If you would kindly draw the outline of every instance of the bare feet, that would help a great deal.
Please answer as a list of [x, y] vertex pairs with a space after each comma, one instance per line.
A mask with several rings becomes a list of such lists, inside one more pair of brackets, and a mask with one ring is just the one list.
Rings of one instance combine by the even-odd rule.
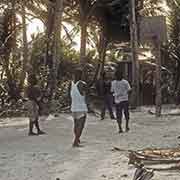
[[72, 147], [76, 148], [85, 147], [83, 145], [77, 144], [73, 144]]
[[130, 129], [128, 126], [126, 129], [126, 131], [127, 133]]

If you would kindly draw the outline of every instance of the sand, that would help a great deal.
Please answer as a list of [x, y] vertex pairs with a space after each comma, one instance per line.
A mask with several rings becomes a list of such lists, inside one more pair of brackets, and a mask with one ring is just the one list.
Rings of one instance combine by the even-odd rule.
[[[91, 114], [88, 117], [85, 129], [82, 138], [84, 148], [72, 148], [72, 143], [73, 133], [72, 135], [73, 122], [70, 114], [61, 114], [57, 117], [51, 116], [47, 119], [42, 118], [41, 123], [42, 129], [47, 132], [47, 135], [31, 137], [27, 136], [28, 130], [28, 118], [20, 118], [0, 119], [0, 180], [55, 180], [56, 178], [60, 178], [60, 180], [132, 180], [135, 169], [134, 167], [128, 165], [127, 150], [137, 150], [147, 148], [164, 148], [179, 147], [177, 137], [180, 133], [180, 116], [164, 116], [160, 118], [157, 118], [153, 115], [147, 113], [148, 108], [143, 107], [135, 112], [131, 112], [131, 120], [130, 127], [131, 129], [129, 133], [117, 134], [117, 128], [116, 121], [110, 120], [108, 114], [106, 119], [102, 121], [100, 118]], [[155, 172], [154, 180], [180, 180], [180, 172]], [[121, 152], [117, 151], [112, 151], [113, 146], [126, 150]]]

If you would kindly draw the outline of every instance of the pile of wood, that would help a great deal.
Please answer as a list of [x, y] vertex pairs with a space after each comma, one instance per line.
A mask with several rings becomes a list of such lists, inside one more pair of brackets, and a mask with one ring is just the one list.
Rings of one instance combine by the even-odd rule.
[[132, 164], [138, 167], [141, 164], [143, 164], [145, 168], [150, 169], [157, 171], [178, 170], [180, 170], [180, 148], [172, 148], [170, 149], [147, 149], [140, 151], [129, 151], [129, 164]]

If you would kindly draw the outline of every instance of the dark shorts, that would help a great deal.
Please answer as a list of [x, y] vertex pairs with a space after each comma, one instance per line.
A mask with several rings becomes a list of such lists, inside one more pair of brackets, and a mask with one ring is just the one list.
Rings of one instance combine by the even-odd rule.
[[39, 115], [39, 107], [36, 102], [32, 100], [28, 100], [25, 105], [26, 109], [28, 110], [27, 114], [29, 118], [30, 122], [34, 122], [38, 119]]
[[128, 101], [124, 101], [122, 102], [121, 102], [117, 104], [116, 105], [116, 113], [117, 121], [121, 121], [122, 117], [122, 115], [123, 111], [126, 119], [127, 120], [129, 120], [129, 102]]
[[86, 119], [86, 115], [78, 119], [74, 119], [74, 127], [80, 130], [84, 128], [85, 123]]
[[77, 112], [72, 112], [72, 115], [74, 119], [81, 119], [79, 118], [83, 117], [87, 115], [87, 113], [88, 112], [84, 111], [79, 112], [81, 111]]

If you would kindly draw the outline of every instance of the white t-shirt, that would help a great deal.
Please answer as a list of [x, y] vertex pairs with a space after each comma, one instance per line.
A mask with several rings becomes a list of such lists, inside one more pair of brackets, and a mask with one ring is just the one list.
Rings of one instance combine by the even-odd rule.
[[88, 111], [86, 102], [85, 101], [85, 96], [81, 95], [78, 88], [78, 83], [81, 81], [77, 81], [75, 84], [72, 80], [71, 87], [71, 111], [74, 112], [86, 112]]
[[119, 103], [123, 101], [128, 101], [128, 93], [130, 89], [131, 91], [131, 89], [130, 85], [128, 81], [124, 79], [120, 80], [116, 80], [112, 81], [111, 90], [112, 93], [113, 91], [113, 95], [115, 99], [115, 103]]

